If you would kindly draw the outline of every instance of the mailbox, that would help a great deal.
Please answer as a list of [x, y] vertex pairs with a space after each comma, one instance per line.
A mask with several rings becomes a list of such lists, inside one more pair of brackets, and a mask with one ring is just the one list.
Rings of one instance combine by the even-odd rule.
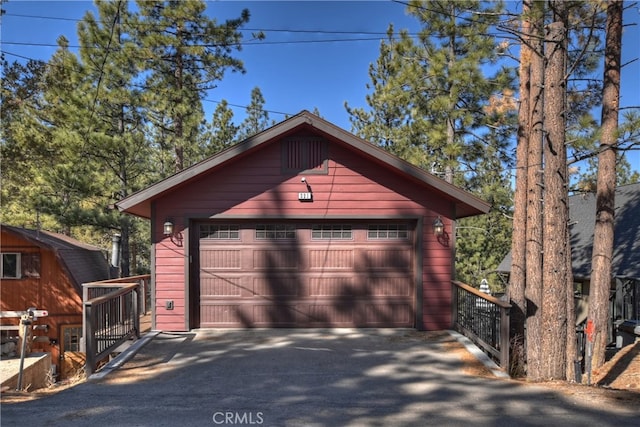
[[49, 311], [40, 309], [32, 308], [28, 308], [27, 312], [30, 318], [36, 319], [40, 317], [46, 317], [48, 316], [48, 312]]

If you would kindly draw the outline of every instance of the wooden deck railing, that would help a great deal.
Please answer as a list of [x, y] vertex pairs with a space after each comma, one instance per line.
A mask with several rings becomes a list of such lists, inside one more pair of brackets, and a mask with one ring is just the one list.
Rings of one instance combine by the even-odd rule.
[[83, 302], [93, 298], [104, 295], [110, 292], [120, 288], [124, 285], [133, 283], [137, 283], [140, 287], [139, 298], [139, 306], [141, 314], [146, 314], [149, 308], [150, 284], [150, 277], [150, 274], [140, 275], [111, 279], [83, 284]]
[[119, 346], [132, 337], [140, 337], [140, 315], [146, 311], [146, 298], [150, 275], [143, 275], [83, 284], [83, 343], [86, 356], [85, 373], [88, 377], [97, 369], [98, 363], [107, 357]]
[[458, 281], [452, 281], [453, 302], [453, 321], [454, 329], [466, 336], [485, 351], [502, 369], [509, 370], [509, 313], [511, 305]]

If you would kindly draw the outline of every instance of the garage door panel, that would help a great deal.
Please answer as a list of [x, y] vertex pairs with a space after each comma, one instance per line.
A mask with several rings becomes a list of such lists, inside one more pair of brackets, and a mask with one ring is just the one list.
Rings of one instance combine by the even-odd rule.
[[241, 269], [241, 258], [242, 252], [238, 249], [226, 249], [222, 250], [204, 249], [201, 248], [200, 253], [200, 265], [205, 267], [209, 270], [226, 270], [228, 269], [237, 270]]
[[301, 291], [300, 282], [297, 277], [272, 275], [268, 277], [253, 277], [253, 293], [257, 296], [269, 296], [292, 297], [296, 297], [300, 295]]
[[390, 297], [392, 296], [403, 297], [411, 297], [413, 293], [413, 278], [408, 276], [400, 276], [396, 277], [374, 277], [369, 280], [368, 285], [371, 289], [371, 295]]
[[252, 321], [255, 326], [294, 326], [301, 323], [300, 309], [297, 305], [283, 304], [258, 304], [252, 306]]
[[412, 253], [410, 249], [372, 249], [364, 251], [364, 258], [366, 261], [366, 269], [376, 271], [406, 271], [411, 269], [412, 263]]
[[317, 302], [312, 304], [302, 302], [263, 304], [265, 303], [239, 304], [205, 303], [202, 307], [202, 313], [204, 320], [200, 327], [282, 327], [286, 326], [307, 327], [311, 326], [338, 327], [376, 327], [387, 327], [391, 326], [404, 327], [412, 327], [414, 315], [411, 304], [399, 302], [391, 303], [384, 301], [377, 302], [340, 299]]
[[353, 269], [355, 264], [354, 261], [355, 257], [353, 249], [311, 249], [309, 252], [309, 268], [313, 270], [322, 269]]
[[253, 268], [259, 270], [297, 270], [299, 265], [299, 259], [300, 257], [298, 251], [294, 250], [274, 249], [264, 250], [260, 249], [253, 251]]
[[331, 296], [350, 295], [354, 294], [355, 283], [354, 278], [346, 276], [324, 277], [309, 277], [309, 295], [315, 297]]
[[[232, 241], [215, 241], [211, 238], [200, 240], [199, 252], [200, 272], [200, 327], [414, 327], [415, 284], [413, 240], [408, 238], [391, 240], [380, 239], [387, 230], [379, 228], [375, 239], [369, 239], [367, 224], [357, 224], [332, 226], [330, 239], [312, 237], [312, 223], [291, 224], [284, 221], [288, 228], [286, 234], [268, 233], [270, 227], [261, 227], [258, 233], [252, 224], [239, 225], [239, 238]], [[342, 230], [338, 238], [334, 238], [336, 229]]]
[[242, 287], [243, 276], [225, 276], [210, 274], [202, 274], [200, 278], [200, 294], [204, 297], [208, 296], [225, 297], [238, 297], [242, 296], [243, 285]]
[[352, 326], [356, 325], [354, 318], [357, 313], [353, 310], [340, 310], [335, 302], [327, 302], [307, 306], [308, 315], [307, 320], [308, 325], [322, 325], [338, 327], [343, 326]]
[[240, 309], [240, 304], [205, 304], [201, 306], [201, 317], [203, 320], [200, 327], [234, 326], [239, 324], [238, 320]]

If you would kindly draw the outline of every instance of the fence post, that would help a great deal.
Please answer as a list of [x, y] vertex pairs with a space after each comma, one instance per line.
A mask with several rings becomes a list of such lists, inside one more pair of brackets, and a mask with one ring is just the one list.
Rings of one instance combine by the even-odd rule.
[[501, 366], [506, 372], [510, 372], [510, 323], [509, 314], [510, 308], [500, 307], [500, 340], [501, 344], [500, 351], [500, 362]]
[[458, 288], [452, 280], [451, 284], [452, 290], [452, 298], [451, 302], [452, 306], [452, 328], [455, 329], [455, 326], [458, 322]]
[[133, 313], [132, 313], [134, 321], [134, 327], [137, 338], [140, 338], [140, 321], [139, 308], [139, 304], [140, 286], [133, 291], [134, 294], [132, 300], [132, 305], [133, 305], [132, 309]]
[[139, 310], [143, 310], [144, 308], [144, 304], [142, 300], [141, 295], [144, 293], [140, 290], [142, 290], [144, 285], [142, 280], [138, 280], [137, 296], [138, 302], [138, 308]]
[[83, 302], [83, 306], [82, 326], [83, 334], [80, 340], [80, 351], [87, 353], [86, 341], [87, 337], [87, 332], [86, 334], [87, 328], [86, 321], [87, 317], [86, 312], [85, 302], [89, 300], [89, 291], [87, 282], [82, 284]]
[[94, 371], [96, 362], [95, 358], [96, 352], [96, 346], [94, 332], [95, 334], [95, 325], [93, 319], [93, 308], [91, 302], [85, 302], [84, 307], [85, 315], [83, 321], [85, 325], [85, 352], [86, 356], [85, 367], [85, 374], [88, 378]]

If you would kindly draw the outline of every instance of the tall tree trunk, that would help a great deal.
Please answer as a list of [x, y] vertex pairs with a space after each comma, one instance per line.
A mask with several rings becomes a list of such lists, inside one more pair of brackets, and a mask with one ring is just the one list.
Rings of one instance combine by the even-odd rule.
[[565, 140], [566, 114], [566, 53], [567, 39], [566, 14], [563, 0], [549, 2], [553, 13], [553, 21], [546, 27], [545, 50], [545, 86], [544, 109], [545, 130], [544, 151], [543, 265], [542, 278], [543, 287], [542, 298], [542, 322], [541, 359], [539, 379], [566, 379], [567, 281], [567, 265], [566, 258], [569, 254], [566, 240], [568, 221], [567, 213], [568, 197], [567, 162]]
[[[456, 108], [456, 97], [454, 93], [454, 85], [449, 82], [449, 108], [450, 114], [447, 118], [446, 139], [447, 137], [446, 146], [449, 147], [453, 147], [455, 143], [455, 122], [452, 116], [453, 112]], [[455, 33], [456, 25], [455, 21], [456, 17], [455, 6], [452, 2], [449, 6], [450, 22], [453, 33], [449, 36], [448, 55], [448, 65], [449, 69], [448, 73], [451, 74], [456, 62], [455, 41], [456, 35]], [[453, 183], [453, 175], [454, 173], [452, 164], [456, 161], [455, 156], [449, 154], [446, 158], [445, 171], [444, 178], [446, 182]], [[451, 149], [444, 151], [447, 152], [451, 150]]]
[[[128, 277], [130, 274], [130, 250], [129, 246], [130, 238], [130, 226], [131, 222], [128, 216], [121, 214], [120, 221], [120, 232], [121, 236], [120, 243], [120, 277]], [[130, 184], [129, 179], [129, 175], [126, 161], [127, 157], [126, 150], [122, 149], [119, 164], [120, 194], [122, 198], [127, 197]], [[117, 129], [119, 137], [124, 141], [127, 137], [125, 104], [120, 104], [118, 114], [118, 120]], [[117, 29], [118, 45], [122, 46], [122, 29], [119, 25]], [[125, 86], [126, 82], [122, 81], [118, 82], [121, 87]]]
[[596, 217], [592, 258], [592, 270], [589, 297], [589, 306], [588, 317], [594, 324], [596, 333], [593, 348], [592, 368], [597, 369], [604, 363], [606, 346], [608, 339], [609, 299], [612, 276], [611, 264], [613, 251], [616, 174], [616, 152], [615, 147], [617, 136], [619, 103], [622, 24], [623, 5], [621, 0], [610, 0], [607, 9], [607, 17], [603, 101], [601, 121], [602, 133], [598, 159], [596, 209]]
[[178, 172], [184, 169], [184, 117], [182, 113], [184, 98], [183, 90], [184, 78], [183, 74], [184, 68], [183, 58], [181, 50], [183, 39], [183, 33], [181, 25], [178, 25], [176, 37], [178, 38], [180, 45], [176, 50], [175, 59], [175, 64], [176, 68], [174, 72], [176, 88], [177, 98], [174, 105], [174, 117], [171, 118], [174, 120], [174, 140], [175, 162], [175, 171]]
[[[121, 235], [120, 246], [120, 273], [121, 277], [128, 277], [130, 274], [130, 250], [129, 246], [130, 242], [130, 226], [131, 222], [128, 216], [121, 214], [120, 223], [120, 231]], [[123, 160], [120, 163], [120, 169], [119, 174], [120, 176], [121, 198], [127, 197], [129, 184], [128, 179], [128, 174], [126, 162]], [[118, 131], [121, 138], [124, 139], [126, 135], [124, 112], [124, 106], [120, 106], [120, 116], [118, 120]], [[126, 158], [123, 154], [123, 159]]]
[[526, 338], [527, 378], [535, 380], [540, 378], [541, 309], [542, 297], [542, 179], [543, 160], [542, 153], [543, 136], [544, 72], [543, 43], [544, 1], [536, 0], [533, 4], [532, 21], [530, 103], [530, 124], [531, 130], [528, 148], [527, 161], [527, 202], [526, 225], [526, 273], [525, 294], [527, 305]]
[[512, 259], [509, 288], [509, 299], [512, 306], [510, 315], [511, 329], [510, 334], [512, 349], [511, 375], [518, 376], [524, 374], [523, 369], [525, 363], [524, 356], [524, 339], [526, 314], [525, 287], [526, 252], [527, 186], [527, 155], [531, 131], [530, 124], [530, 69], [532, 52], [527, 44], [531, 42], [529, 35], [530, 31], [530, 21], [531, 0], [524, 0], [523, 5], [521, 30], [524, 41], [520, 48], [520, 66], [519, 70], [520, 84], [520, 102], [518, 114], [518, 136], [516, 152], [516, 185], [514, 197], [514, 205], [512, 243], [511, 249]]
[[[568, 257], [565, 257], [567, 276], [567, 282], [565, 286], [566, 296], [567, 325], [566, 334], [566, 379], [572, 381], [577, 379], [576, 373], [581, 370], [578, 362], [580, 359], [578, 352], [576, 330], [575, 300], [575, 291], [573, 279], [573, 268], [572, 264], [570, 230], [569, 226], [567, 223], [565, 240], [567, 244]], [[566, 206], [566, 217], [570, 218], [569, 206]]]

